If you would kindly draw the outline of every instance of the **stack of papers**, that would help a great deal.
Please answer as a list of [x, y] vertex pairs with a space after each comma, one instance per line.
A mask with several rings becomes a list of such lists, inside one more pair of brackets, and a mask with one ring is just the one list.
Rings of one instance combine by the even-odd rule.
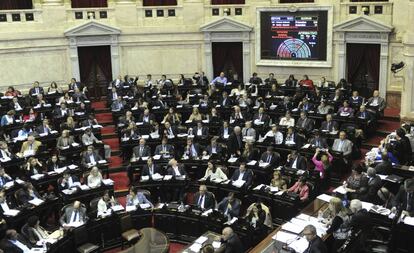
[[213, 248], [217, 249], [221, 247], [221, 242], [219, 241], [213, 241], [212, 244]]
[[70, 165], [67, 167], [71, 170], [75, 169], [79, 166], [73, 164], [71, 165]]
[[200, 251], [202, 247], [202, 245], [197, 243], [195, 243], [191, 245], [189, 249], [193, 252], [198, 252], [196, 253], [200, 252]]
[[46, 175], [42, 174], [35, 174], [37, 175], [32, 175], [31, 178], [35, 180], [38, 180]]
[[2, 213], [6, 216], [11, 216], [13, 217], [17, 215], [20, 211], [15, 209], [10, 209], [5, 211]]
[[318, 196], [317, 199], [319, 199], [323, 201], [328, 202], [331, 200], [332, 196], [326, 194], [322, 194]]
[[70, 195], [76, 192], [78, 190], [76, 188], [72, 188], [70, 189], [66, 189], [62, 190], [63, 193], [67, 195]]
[[134, 210], [136, 210], [136, 206], [126, 206], [126, 210], [125, 208], [126, 212], [136, 211]]
[[286, 243], [294, 241], [297, 237], [297, 235], [296, 234], [288, 233], [283, 231], [279, 231], [271, 238], [274, 240], [276, 240], [283, 243]]
[[162, 180], [163, 178], [163, 176], [158, 173], [154, 174], [152, 176], [153, 181], [154, 180]]
[[304, 228], [307, 225], [304, 221], [302, 225], [291, 223], [293, 222], [288, 222], [283, 225], [282, 224], [282, 229], [286, 231], [292, 232], [293, 233], [298, 234], [302, 232]]
[[404, 223], [408, 225], [414, 226], [414, 217], [408, 217], [408, 216], [404, 218]]
[[208, 238], [209, 237], [201, 236], [197, 239], [196, 239], [195, 243], [202, 244], [208, 240]]
[[102, 182], [104, 185], [113, 185], [114, 183], [114, 181], [113, 180], [108, 178], [109, 179], [103, 179]]
[[163, 179], [163, 180], [167, 181], [172, 179], [173, 176], [171, 175], [165, 175]]
[[296, 240], [290, 244], [289, 245], [290, 249], [291, 248], [297, 252], [303, 252], [308, 248], [309, 244], [309, 243], [305, 238], [301, 238], [298, 240]]
[[[256, 165], [257, 161], [253, 160], [251, 160], [251, 161], [247, 163], [247, 165], [252, 166]], [[260, 166], [260, 165], [259, 164], [259, 166]]]
[[80, 185], [80, 189], [84, 191], [89, 190], [90, 190], [90, 187], [86, 185]]
[[41, 205], [44, 201], [40, 199], [36, 198], [35, 198], [31, 200], [27, 202], [29, 202], [29, 203], [34, 205], [37, 206]]
[[266, 185], [263, 184], [261, 184], [257, 186], [252, 190], [257, 190], [255, 191], [261, 190], [262, 187]]
[[231, 163], [235, 163], [236, 162], [238, 158], [234, 157], [232, 157], [228, 159], [228, 162]]
[[344, 186], [341, 186], [337, 187], [335, 190], [334, 188], [334, 192], [335, 192], [345, 195], [347, 192]]
[[235, 180], [237, 181], [233, 181], [232, 184], [234, 186], [240, 188], [245, 184], [245, 181], [243, 180]]
[[121, 211], [125, 210], [123, 206], [121, 205], [114, 205], [116, 206], [112, 206], [111, 209], [115, 212]]

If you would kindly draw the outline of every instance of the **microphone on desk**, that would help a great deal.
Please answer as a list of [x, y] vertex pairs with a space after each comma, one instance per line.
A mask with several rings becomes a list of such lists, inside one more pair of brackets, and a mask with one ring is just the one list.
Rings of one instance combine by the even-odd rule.
[[295, 250], [290, 247], [289, 246], [289, 245], [298, 240], [301, 239], [302, 233], [300, 233], [294, 238], [286, 241], [286, 242], [282, 247], [282, 249], [292, 253], [295, 253]]

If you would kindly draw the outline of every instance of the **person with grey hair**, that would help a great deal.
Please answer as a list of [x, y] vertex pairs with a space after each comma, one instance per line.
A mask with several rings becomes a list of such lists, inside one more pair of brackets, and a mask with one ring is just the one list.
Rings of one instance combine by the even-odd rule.
[[312, 225], [307, 225], [304, 229], [302, 233], [305, 237], [309, 244], [307, 248], [304, 252], [309, 253], [328, 253], [327, 247], [323, 241], [317, 234], [316, 228]]
[[377, 191], [382, 187], [382, 182], [381, 178], [377, 175], [376, 176], [376, 171], [374, 168], [370, 167], [367, 170], [367, 174], [368, 180], [365, 191], [360, 197], [362, 200], [376, 204], [380, 203], [379, 202], [377, 195]]
[[393, 193], [391, 193], [386, 187], [382, 187], [378, 190], [377, 194], [381, 204], [384, 207], [390, 209], [392, 208], [395, 197]]
[[239, 126], [235, 126], [233, 132], [228, 139], [227, 143], [229, 155], [235, 155], [239, 156], [241, 155], [243, 150], [243, 145], [244, 147], [242, 140], [241, 128]]
[[224, 253], [243, 253], [244, 251], [243, 245], [237, 234], [236, 235], [231, 227], [225, 227], [222, 231], [221, 241], [224, 247]]
[[414, 216], [414, 179], [410, 178], [411, 179], [406, 179], [404, 183], [404, 186], [401, 186], [397, 194], [394, 202], [394, 206], [392, 211], [398, 210], [398, 207], [402, 209], [403, 213], [407, 214], [410, 216]]

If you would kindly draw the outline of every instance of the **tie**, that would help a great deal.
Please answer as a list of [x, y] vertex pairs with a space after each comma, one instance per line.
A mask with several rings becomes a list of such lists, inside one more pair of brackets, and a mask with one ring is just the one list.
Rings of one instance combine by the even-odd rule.
[[1, 175], [0, 180], [0, 186], [2, 187], [4, 184], [4, 179]]
[[150, 169], [150, 175], [153, 175], [153, 166], [151, 166]]
[[320, 143], [318, 139], [316, 142], [316, 146], [319, 147], [320, 145]]
[[272, 156], [270, 155], [268, 155], [267, 159], [267, 163], [270, 163]]
[[78, 210], [76, 210], [74, 215], [73, 222], [76, 222], [78, 218]]
[[330, 122], [328, 122], [327, 125], [327, 129], [329, 132], [330, 128]]
[[198, 202], [198, 206], [201, 207], [204, 196], [203, 194], [202, 197], [201, 195]]
[[29, 149], [29, 150], [33, 150], [33, 144], [30, 144]]
[[142, 146], [140, 147], [139, 156], [142, 156], [143, 152], [143, 147]]
[[163, 144], [163, 152], [166, 153], [166, 148]]

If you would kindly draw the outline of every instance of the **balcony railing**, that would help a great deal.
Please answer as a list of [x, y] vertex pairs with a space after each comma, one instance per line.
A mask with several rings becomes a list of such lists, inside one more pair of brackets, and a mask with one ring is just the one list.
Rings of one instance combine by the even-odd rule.
[[23, 10], [0, 10], [0, 24], [5, 23], [20, 23], [37, 22], [41, 22], [42, 20], [42, 10], [38, 9], [27, 9]]
[[68, 8], [67, 11], [68, 21], [86, 20], [90, 19], [101, 20], [107, 20], [113, 18], [113, 13], [115, 9], [116, 8], [101, 7], [99, 8]]

